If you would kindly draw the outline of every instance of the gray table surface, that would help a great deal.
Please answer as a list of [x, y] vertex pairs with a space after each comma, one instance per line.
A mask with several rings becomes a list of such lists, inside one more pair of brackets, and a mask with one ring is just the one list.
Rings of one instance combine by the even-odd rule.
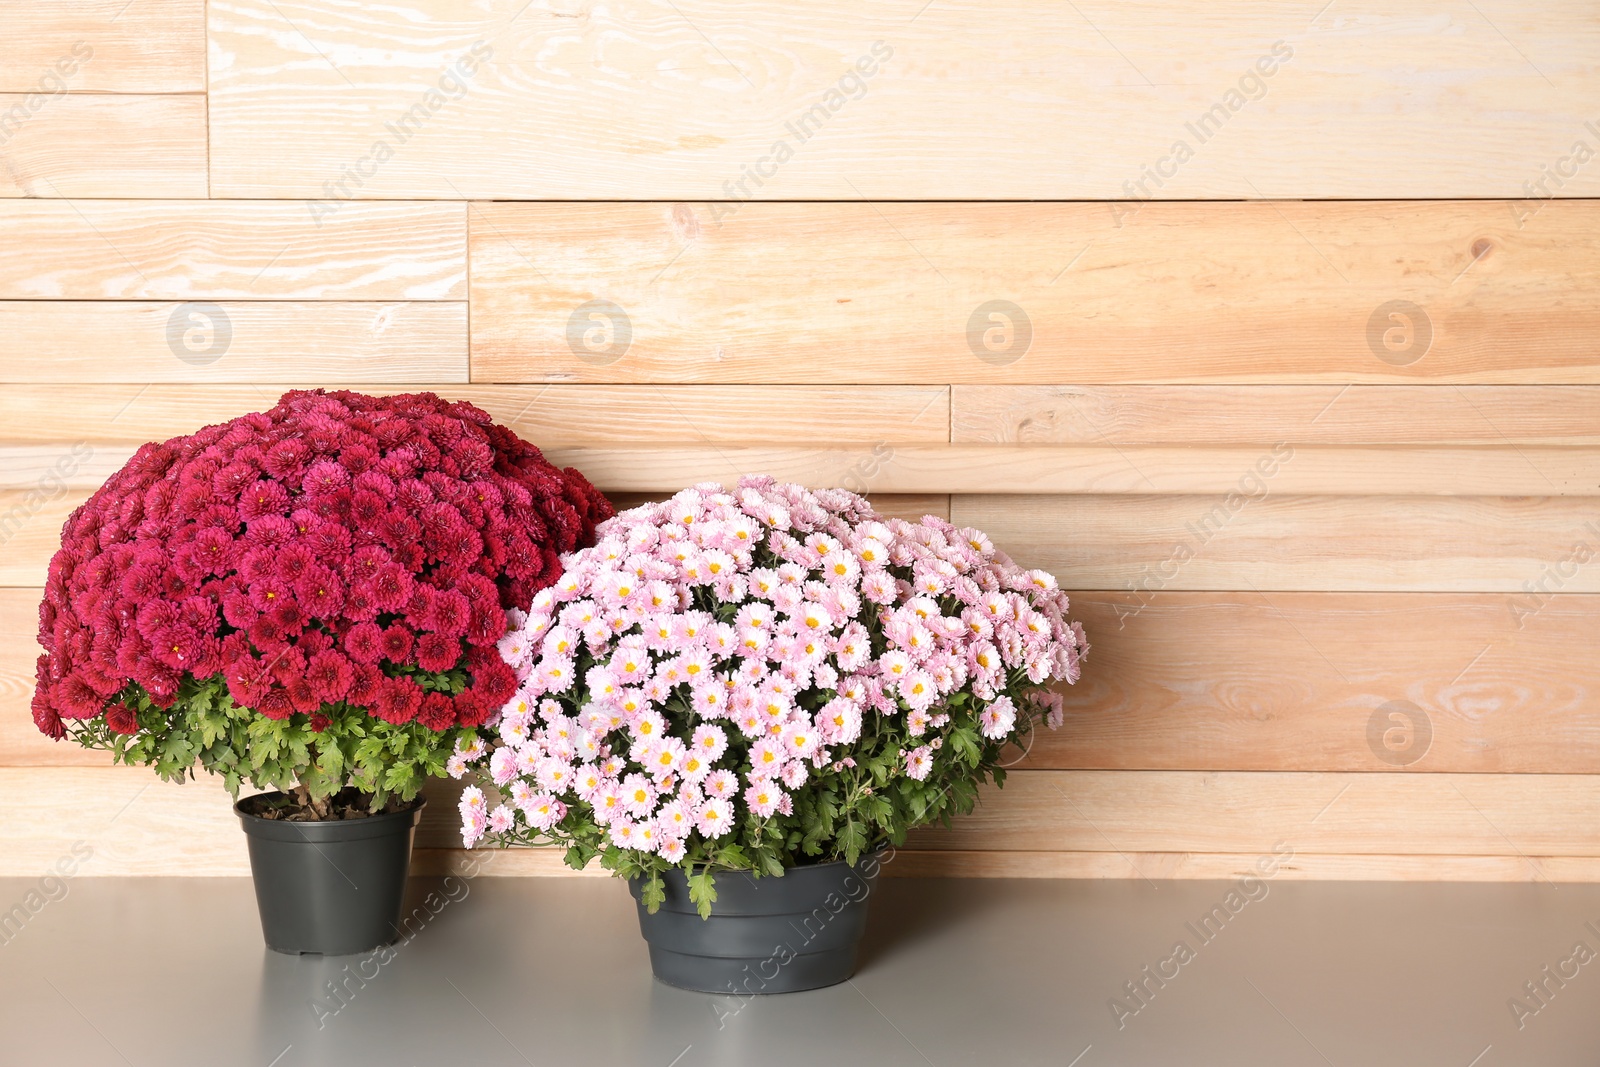
[[[1578, 942], [1600, 954], [1600, 885], [1265, 882], [1207, 942], [1191, 926], [1235, 887], [1223, 882], [886, 879], [877, 889], [862, 964], [851, 983], [820, 991], [743, 1000], [682, 992], [654, 982], [626, 888], [608, 880], [483, 877], [453, 886], [454, 898], [383, 964], [361, 958], [284, 957], [263, 948], [248, 879], [76, 879], [0, 943], [0, 1063], [289, 1067], [308, 1065], [751, 1065], [870, 1064], [876, 1067], [968, 1065], [1283, 1065], [1492, 1067], [1600, 1064], [1600, 959], [1574, 963]], [[0, 879], [0, 907], [22, 900], [36, 882]], [[414, 879], [413, 898], [442, 887], [441, 879]], [[1166, 963], [1180, 939], [1191, 948], [1187, 963]], [[1176, 975], [1160, 984], [1143, 976], [1146, 965]], [[1125, 983], [1144, 980], [1144, 1003], [1129, 997]], [[328, 993], [328, 982], [343, 982], [343, 1000]], [[1544, 984], [1537, 1001], [1524, 983]]]

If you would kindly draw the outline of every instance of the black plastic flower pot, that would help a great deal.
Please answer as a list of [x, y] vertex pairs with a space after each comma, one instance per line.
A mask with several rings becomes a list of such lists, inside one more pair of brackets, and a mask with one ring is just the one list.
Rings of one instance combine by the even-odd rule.
[[[854, 973], [859, 943], [865, 928], [869, 900], [879, 874], [879, 856], [863, 857], [854, 868], [843, 862], [790, 868], [780, 877], [753, 877], [741, 872], [719, 871], [713, 879], [717, 896], [709, 917], [703, 920], [689, 897], [686, 873], [676, 869], [665, 873], [665, 900], [654, 915], [638, 902], [638, 917], [656, 978], [672, 986], [702, 992], [744, 995], [792, 992], [834, 985], [848, 979]], [[633, 878], [628, 885], [637, 903], [641, 897], [642, 881]]]
[[397, 940], [414, 834], [425, 801], [421, 798], [407, 810], [354, 819], [317, 822], [296, 822], [263, 818], [242, 810], [251, 797], [234, 805], [247, 837], [251, 866], [265, 943], [274, 951], [291, 954], [343, 955], [364, 952]]

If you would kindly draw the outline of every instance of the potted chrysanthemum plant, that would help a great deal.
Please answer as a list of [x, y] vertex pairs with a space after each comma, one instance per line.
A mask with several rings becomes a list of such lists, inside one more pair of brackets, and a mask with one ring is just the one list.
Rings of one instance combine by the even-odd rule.
[[503, 710], [496, 738], [465, 741], [449, 764], [451, 774], [474, 774], [461, 802], [465, 842], [565, 845], [567, 863], [580, 868], [594, 860], [629, 880], [656, 976], [673, 985], [714, 992], [779, 992], [833, 984], [851, 975], [879, 849], [902, 843], [909, 829], [971, 811], [985, 781], [1004, 781], [1004, 748], [1039, 722], [1059, 726], [1063, 705], [1051, 682], [1076, 682], [1088, 644], [1051, 575], [1015, 565], [980, 532], [927, 516], [919, 524], [879, 516], [857, 495], [745, 478], [732, 490], [710, 483], [620, 514], [598, 528], [596, 545], [565, 556], [563, 578], [535, 596], [499, 647], [521, 683]]
[[512, 605], [524, 604], [561, 574], [560, 553], [591, 543], [595, 524], [613, 514], [610, 505], [577, 472], [556, 470], [535, 449], [474, 406], [423, 394], [389, 396], [295, 391], [271, 408], [159, 444], [145, 445], [68, 519], [49, 569], [41, 611], [34, 721], [44, 733], [109, 751], [117, 763], [151, 766], [162, 778], [182, 782], [201, 770], [219, 776], [236, 798], [245, 783], [264, 790], [235, 803], [246, 833], [266, 943], [280, 952], [360, 952], [393, 940], [425, 779], [440, 774], [457, 743], [497, 717], [519, 682], [496, 648]]

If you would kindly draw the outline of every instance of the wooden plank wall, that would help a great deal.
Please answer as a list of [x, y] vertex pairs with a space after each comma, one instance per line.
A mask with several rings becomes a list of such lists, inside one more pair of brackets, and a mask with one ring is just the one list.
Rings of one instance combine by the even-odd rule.
[[[1294, 878], [1600, 879], [1600, 162], [1600, 14], [1577, 0], [1426, 5], [916, 0], [901, 4], [405, 0], [380, 6], [297, 0], [0, 0], [0, 725], [0, 875], [36, 875], [81, 839], [98, 874], [242, 874], [245, 851], [220, 787], [169, 786], [35, 734], [28, 717], [37, 593], [62, 519], [139, 444], [269, 405], [284, 387], [428, 388], [478, 403], [627, 503], [752, 470], [867, 492], [893, 514], [945, 514], [1063, 577], [1096, 646], [1064, 727], [1019, 751], [1010, 784], [951, 831], [919, 833], [896, 871], [969, 875], [1229, 877], [1286, 842]], [[457, 866], [446, 782], [421, 836], [426, 869]], [[553, 858], [535, 850], [495, 866], [497, 872], [551, 873]]]

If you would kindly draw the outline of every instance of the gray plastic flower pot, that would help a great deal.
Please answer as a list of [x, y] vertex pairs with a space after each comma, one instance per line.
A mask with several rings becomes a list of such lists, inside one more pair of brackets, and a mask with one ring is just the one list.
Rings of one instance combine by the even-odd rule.
[[234, 806], [247, 837], [251, 866], [265, 943], [274, 951], [293, 954], [343, 955], [364, 952], [397, 940], [414, 833], [426, 800], [419, 798], [417, 804], [403, 811], [356, 819], [319, 822], [295, 822], [260, 818]]
[[[675, 869], [665, 873], [666, 897], [658, 911], [651, 915], [641, 902], [637, 907], [641, 932], [647, 942], [654, 976], [667, 984], [694, 991], [741, 995], [782, 993], [818, 988], [843, 982], [852, 975], [880, 865], [878, 855], [863, 857], [854, 868], [843, 862], [788, 868], [783, 876], [755, 878], [741, 872], [717, 872], [713, 880], [717, 896], [710, 917], [703, 920], [690, 900], [685, 872]], [[639, 902], [643, 882], [630, 878], [629, 890]]]

